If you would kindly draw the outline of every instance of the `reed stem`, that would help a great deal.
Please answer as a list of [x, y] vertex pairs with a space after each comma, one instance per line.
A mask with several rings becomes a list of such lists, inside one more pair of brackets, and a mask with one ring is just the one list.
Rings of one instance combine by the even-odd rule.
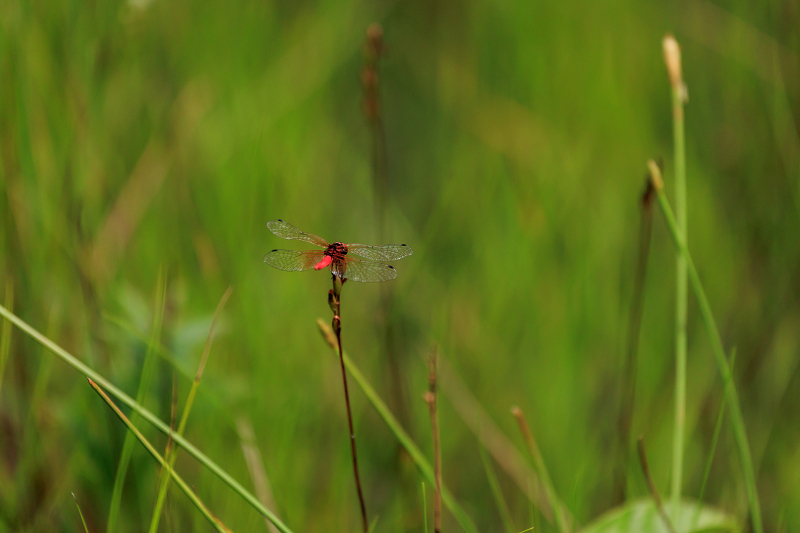
[[437, 401], [437, 383], [438, 369], [437, 354], [435, 348], [430, 357], [429, 389], [424, 396], [425, 401], [429, 404], [433, 440], [434, 454], [435, 495], [434, 504], [434, 533], [440, 533], [441, 529], [441, 513], [442, 481], [441, 455], [440, 434], [438, 418]]

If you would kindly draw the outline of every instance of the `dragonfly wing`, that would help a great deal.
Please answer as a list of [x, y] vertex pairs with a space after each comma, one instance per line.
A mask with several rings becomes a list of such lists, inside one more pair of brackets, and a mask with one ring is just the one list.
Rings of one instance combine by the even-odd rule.
[[264, 262], [275, 268], [286, 271], [303, 271], [311, 268], [320, 261], [321, 261], [324, 255], [324, 251], [320, 250], [309, 250], [305, 251], [291, 250], [279, 250], [271, 251], [264, 256]]
[[385, 262], [398, 260], [408, 256], [412, 255], [413, 251], [408, 245], [402, 244], [395, 244], [375, 246], [360, 244], [348, 244], [348, 252], [372, 261]]
[[347, 279], [358, 282], [381, 282], [397, 278], [397, 271], [390, 265], [385, 263], [359, 260], [360, 259], [347, 258], [344, 264], [345, 271], [344, 275]]
[[317, 245], [322, 247], [327, 248], [329, 244], [327, 241], [316, 235], [304, 232], [284, 221], [280, 219], [276, 219], [266, 223], [271, 232], [280, 238], [294, 240], [298, 240]]

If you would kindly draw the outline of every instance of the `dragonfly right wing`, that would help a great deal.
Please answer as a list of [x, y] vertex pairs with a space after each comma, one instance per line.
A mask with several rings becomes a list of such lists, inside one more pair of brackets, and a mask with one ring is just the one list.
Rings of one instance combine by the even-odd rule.
[[264, 256], [264, 262], [275, 268], [286, 271], [302, 271], [310, 269], [322, 259], [324, 255], [324, 250], [309, 250], [305, 251], [276, 249], [269, 252]]
[[266, 223], [271, 232], [277, 236], [284, 239], [297, 240], [302, 241], [326, 248], [329, 246], [329, 243], [324, 239], [316, 235], [304, 232], [284, 221], [280, 219], [276, 219]]
[[[397, 278], [397, 271], [390, 265], [380, 262], [364, 261], [347, 257], [345, 264], [345, 268], [344, 277], [350, 280], [358, 282], [381, 282]], [[335, 272], [339, 274], [341, 277], [341, 273]]]
[[348, 244], [348, 252], [372, 261], [385, 262], [398, 260], [408, 256], [412, 255], [413, 251], [407, 244], [400, 244], [380, 245], [376, 246], [360, 244]]

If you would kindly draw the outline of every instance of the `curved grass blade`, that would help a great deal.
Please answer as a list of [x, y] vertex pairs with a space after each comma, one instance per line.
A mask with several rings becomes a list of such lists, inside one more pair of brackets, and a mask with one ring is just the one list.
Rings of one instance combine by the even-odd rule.
[[[215, 327], [220, 314], [231, 294], [233, 290], [233, 286], [229, 286], [219, 302], [214, 314], [201, 360], [197, 373], [193, 381], [178, 427], [177, 434], [182, 436], [196, 395], [200, 380], [202, 376], [210, 350]], [[167, 461], [167, 475], [162, 475], [157, 498], [152, 518], [149, 532], [153, 533], [157, 532], [163, 505], [165, 499], [170, 478], [170, 474], [174, 466], [177, 456], [177, 448], [172, 447], [168, 447], [166, 455]]]
[[[342, 354], [347, 369], [361, 388], [370, 402], [389, 427], [402, 446], [406, 449], [420, 471], [431, 484], [435, 486], [435, 478], [433, 469], [419, 448], [401, 426], [397, 420], [363, 375], [346, 354]], [[442, 485], [442, 500], [444, 504], [450, 511], [465, 531], [469, 533], [477, 533], [477, 528], [463, 509], [457, 502], [447, 487]], [[317, 323], [326, 341], [338, 356], [336, 337], [332, 330], [324, 320], [318, 318]]]
[[501, 489], [498, 479], [491, 464], [485, 449], [479, 442], [479, 450], [483, 466], [486, 473], [490, 488], [505, 528], [507, 533], [514, 533], [514, 529], [513, 522], [509, 508]]
[[[98, 385], [89, 378], [87, 378], [89, 383], [126, 426], [130, 429], [129, 433], [135, 436], [153, 457], [165, 468], [167, 468], [167, 463], [134, 425], [119, 409]], [[168, 469], [168, 471], [182, 490], [193, 503], [220, 533], [228, 533], [231, 531], [211, 514], [205, 506], [183, 480], [174, 470]]]
[[[101, 375], [79, 360], [4, 307], [0, 304], [0, 314], [32, 338], [48, 349], [65, 362], [86, 377], [90, 378], [108, 392], [135, 411], [165, 435], [171, 434], [169, 426]], [[283, 533], [292, 533], [292, 530], [268, 509], [261, 504], [255, 496], [248, 491], [228, 473], [182, 436], [173, 434], [173, 440], [206, 467], [216, 475], [261, 514], [266, 517]]]
[[82, 522], [82, 523], [85, 533], [89, 533], [89, 531], [85, 520], [80, 507], [74, 493], [72, 493], [73, 500], [74, 500], [80, 517]]
[[675, 244], [686, 258], [689, 281], [696, 296], [702, 318], [710, 337], [713, 353], [723, 381], [725, 397], [730, 411], [730, 420], [739, 453], [754, 533], [764, 533], [751, 453], [738, 396], [719, 332], [708, 300], [686, 243], [682, 237], [671, 208], [663, 190], [663, 183], [657, 166], [651, 159], [648, 163], [651, 171], [651, 177], [657, 192], [660, 206]]
[[[160, 341], [166, 297], [166, 290], [165, 273], [162, 267], [159, 272], [156, 291], [156, 306], [151, 330], [136, 397], [138, 403], [143, 404], [152, 379], [156, 364], [155, 347]], [[111, 533], [117, 531], [117, 522], [121, 505], [123, 488], [128, 468], [135, 444], [134, 435], [130, 432], [126, 432], [122, 451], [117, 468], [106, 530]], [[131, 423], [135, 425], [138, 420], [137, 414], [133, 413], [131, 417]]]

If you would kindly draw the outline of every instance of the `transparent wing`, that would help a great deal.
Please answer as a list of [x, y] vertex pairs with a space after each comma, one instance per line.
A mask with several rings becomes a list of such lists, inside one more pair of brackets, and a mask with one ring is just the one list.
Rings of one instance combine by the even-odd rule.
[[264, 256], [264, 262], [275, 268], [286, 271], [301, 271], [309, 269], [322, 260], [324, 254], [324, 250], [309, 250], [305, 251], [289, 250], [278, 250], [271, 251]]
[[266, 223], [271, 232], [277, 236], [284, 239], [298, 240], [317, 245], [326, 248], [330, 245], [327, 241], [316, 235], [304, 232], [284, 221], [280, 219], [276, 219]]
[[413, 251], [408, 245], [402, 244], [395, 244], [374, 246], [362, 244], [348, 244], [348, 252], [372, 261], [385, 262], [398, 260], [408, 256], [412, 255]]
[[380, 262], [364, 261], [347, 257], [345, 263], [337, 268], [344, 268], [344, 277], [350, 280], [358, 282], [381, 282], [397, 278], [397, 271], [390, 265]]

